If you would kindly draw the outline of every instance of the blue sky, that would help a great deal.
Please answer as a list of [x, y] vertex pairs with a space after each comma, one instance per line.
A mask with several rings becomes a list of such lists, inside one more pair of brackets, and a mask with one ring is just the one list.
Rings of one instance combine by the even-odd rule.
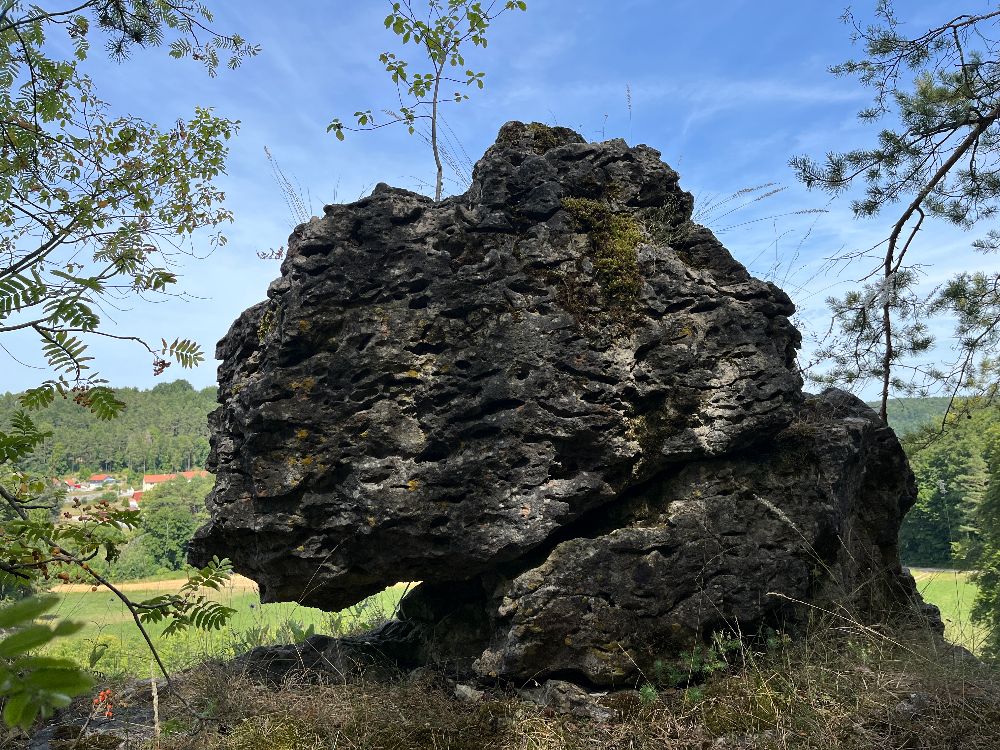
[[[796, 185], [787, 159], [869, 143], [874, 133], [857, 123], [854, 115], [870, 98], [853, 80], [831, 77], [826, 68], [856, 54], [838, 2], [714, 0], [529, 0], [528, 13], [504, 15], [491, 30], [489, 48], [468, 54], [469, 66], [488, 72], [486, 90], [443, 111], [448, 125], [473, 162], [492, 143], [501, 124], [513, 119], [569, 126], [592, 140], [620, 137], [655, 147], [681, 175], [681, 186], [695, 194], [703, 219], [754, 273], [775, 279], [800, 306], [799, 321], [806, 334], [823, 331], [826, 321], [824, 299], [861, 274], [859, 269], [817, 275], [824, 258], [850, 249], [871, 247], [886, 236], [889, 217], [862, 222], [852, 219], [847, 200], [834, 201]], [[104, 60], [96, 49], [88, 68], [102, 96], [119, 112], [129, 112], [166, 125], [204, 105], [242, 123], [223, 183], [236, 222], [225, 230], [230, 244], [211, 253], [206, 241], [196, 249], [205, 259], [185, 258], [178, 266], [185, 298], [135, 304], [114, 314], [108, 329], [152, 338], [193, 337], [210, 353], [240, 311], [264, 298], [267, 286], [279, 273], [278, 262], [258, 260], [257, 252], [282, 246], [296, 223], [272, 177], [264, 146], [297, 183], [317, 216], [325, 203], [353, 201], [380, 181], [429, 193], [434, 169], [429, 147], [402, 128], [351, 134], [342, 144], [325, 131], [333, 116], [348, 120], [354, 110], [395, 106], [395, 91], [378, 62], [378, 53], [396, 47], [382, 23], [388, 5], [380, 0], [267, 2], [212, 2], [218, 30], [239, 33], [263, 46], [261, 54], [238, 69], [210, 79], [196, 62], [170, 60], [163, 49], [136, 52], [124, 66]], [[947, 227], [933, 227], [925, 233], [926, 287], [968, 264], [970, 235]], [[102, 374], [115, 385], [149, 387], [157, 382], [143, 353], [127, 345], [97, 344], [94, 348]], [[773, 182], [786, 187], [781, 194], [728, 215], [711, 204], [742, 188]], [[0, 391], [27, 388], [45, 377], [45, 372], [19, 366], [0, 350]], [[902, 9], [913, 31], [942, 20], [944, 2], [908, 0]], [[193, 372], [173, 367], [161, 378], [185, 377], [198, 387], [214, 384], [216, 362], [211, 358]], [[39, 361], [29, 341], [4, 340], [13, 354], [30, 364]], [[858, 16], [869, 16], [875, 0], [855, 4]], [[966, 13], [988, 5], [978, 1], [963, 4]], [[417, 48], [407, 52], [417, 69]], [[820, 207], [825, 214], [795, 214]]]

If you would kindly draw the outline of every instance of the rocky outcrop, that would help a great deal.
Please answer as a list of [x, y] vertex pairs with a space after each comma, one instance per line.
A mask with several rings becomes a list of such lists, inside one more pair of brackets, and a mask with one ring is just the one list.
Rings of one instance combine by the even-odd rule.
[[912, 583], [899, 567], [895, 534], [916, 490], [895, 436], [865, 404], [836, 390], [805, 399], [794, 359], [800, 336], [788, 321], [794, 306], [779, 288], [751, 277], [709, 231], [691, 222], [692, 201], [654, 149], [614, 141], [591, 145], [569, 130], [509, 122], [476, 168], [469, 192], [440, 202], [383, 185], [355, 204], [326, 206], [325, 216], [297, 228], [268, 300], [243, 313], [219, 345], [221, 407], [213, 414], [211, 522], [195, 538], [192, 560], [227, 555], [239, 571], [259, 581], [265, 601], [289, 600], [339, 610], [398, 581], [424, 581], [401, 604], [399, 619], [361, 642], [316, 641], [312, 651], [335, 663], [346, 654], [378, 651], [401, 664], [441, 662], [485, 676], [521, 681], [551, 676], [597, 686], [634, 684], [641, 669], [714, 630], [738, 624], [742, 631], [794, 621], [809, 603], [834, 600], [873, 620], [913, 602]]

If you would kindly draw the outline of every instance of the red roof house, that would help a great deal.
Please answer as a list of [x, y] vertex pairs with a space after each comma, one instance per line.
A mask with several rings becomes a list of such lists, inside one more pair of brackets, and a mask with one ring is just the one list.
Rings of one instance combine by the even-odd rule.
[[143, 476], [143, 490], [149, 489], [158, 484], [177, 478], [177, 474], [173, 473], [167, 474], [147, 474]]
[[209, 476], [209, 472], [205, 470], [193, 470], [178, 473], [160, 474], [147, 474], [143, 476], [143, 490], [148, 490], [156, 485], [179, 477], [183, 477], [189, 481], [197, 477], [202, 477]]

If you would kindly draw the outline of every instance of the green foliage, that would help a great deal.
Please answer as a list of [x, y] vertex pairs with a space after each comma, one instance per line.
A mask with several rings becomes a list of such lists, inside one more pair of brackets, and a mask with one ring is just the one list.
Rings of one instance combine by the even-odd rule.
[[976, 412], [971, 419], [951, 419], [947, 428], [942, 434], [939, 423], [911, 433], [904, 442], [918, 485], [918, 497], [915, 505], [906, 516], [900, 534], [900, 554], [907, 564], [932, 566], [969, 565], [975, 557], [979, 542], [979, 528], [980, 505], [990, 476], [988, 459], [1000, 444], [1000, 415], [994, 407]]
[[[888, 405], [888, 423], [901, 438], [919, 429], [930, 427], [940, 427], [951, 405], [951, 399], [944, 397], [926, 397], [924, 398], [893, 398]], [[879, 409], [879, 403], [870, 401], [868, 405], [875, 409]]]
[[234, 652], [238, 654], [245, 653], [255, 648], [280, 644], [299, 644], [316, 634], [316, 623], [305, 625], [297, 620], [289, 618], [273, 625], [265, 623], [248, 628], [240, 633], [234, 634], [234, 639], [232, 645]]
[[671, 660], [656, 660], [652, 667], [652, 673], [639, 688], [640, 700], [644, 703], [652, 703], [657, 700], [660, 690], [667, 688], [684, 687], [684, 700], [695, 704], [703, 698], [704, 693], [699, 684], [711, 678], [712, 676], [730, 669], [733, 664], [732, 657], [742, 651], [745, 647], [741, 639], [717, 631], [707, 643], [696, 643]]
[[992, 471], [988, 487], [979, 511], [980, 533], [982, 537], [982, 545], [977, 561], [978, 572], [972, 577], [979, 588], [972, 610], [973, 619], [984, 626], [987, 634], [982, 650], [984, 656], [1000, 662], [1000, 449], [993, 453]]
[[1000, 447], [1000, 410], [994, 405], [987, 406], [972, 400], [956, 402], [942, 427], [944, 407], [939, 401], [922, 407], [916, 399], [902, 401], [904, 420], [911, 423], [924, 415], [937, 414], [921, 428], [909, 431], [902, 440], [918, 485], [918, 500], [904, 519], [900, 534], [900, 551], [904, 563], [911, 565], [975, 567], [982, 545], [981, 528], [984, 511], [982, 503], [991, 474], [990, 466]]
[[195, 532], [208, 518], [204, 502], [213, 482], [211, 477], [196, 477], [190, 481], [180, 478], [166, 482], [145, 493], [139, 518], [138, 536], [131, 541], [127, 547], [137, 559], [144, 561], [146, 570], [133, 574], [136, 578], [165, 571], [179, 571], [186, 568], [187, 547]]
[[[922, 263], [919, 240], [925, 221], [939, 219], [965, 230], [996, 216], [1000, 203], [1000, 74], [994, 58], [1000, 9], [943, 16], [941, 24], [909, 37], [890, 0], [878, 0], [875, 23], [863, 28], [848, 11], [845, 15], [864, 47], [864, 57], [833, 67], [833, 74], [854, 76], [874, 93], [873, 105], [858, 114], [864, 123], [889, 120], [871, 147], [829, 153], [822, 163], [801, 155], [791, 162], [804, 184], [838, 195], [861, 183], [864, 191], [851, 202], [856, 217], [870, 217], [892, 209], [888, 238], [877, 254], [852, 253], [842, 260], [870, 259], [873, 265], [859, 276], [876, 280], [829, 301], [837, 333], [818, 353], [833, 365], [817, 379], [851, 385], [874, 379], [881, 382], [881, 412], [887, 417], [891, 393], [926, 395], [931, 389], [973, 397], [960, 401], [959, 420], [946, 413], [944, 436], [914, 434], [908, 441], [908, 451], [919, 486], [919, 496], [901, 531], [901, 551], [907, 562], [975, 565], [981, 570], [974, 618], [994, 628], [1000, 620], [1000, 535], [995, 532], [998, 509], [991, 494], [997, 467], [996, 409], [978, 416], [973, 408], [993, 402], [1000, 393], [998, 349], [1000, 345], [1000, 272], [958, 273], [928, 297], [917, 290]], [[928, 330], [933, 319], [947, 319], [953, 324], [953, 359], [940, 365], [926, 362], [934, 341]], [[1000, 250], [1000, 233], [992, 229], [972, 247], [987, 254]]]
[[[126, 405], [115, 419], [95, 423], [87, 409], [81, 409], [76, 397], [56, 398], [30, 416], [38, 430], [50, 434], [43, 443], [35, 443], [33, 451], [18, 459], [18, 466], [26, 471], [49, 476], [64, 476], [79, 473], [83, 479], [91, 473], [133, 471], [137, 474], [130, 482], [137, 487], [143, 473], [172, 472], [204, 466], [209, 450], [207, 415], [217, 406], [215, 387], [195, 391], [186, 380], [164, 383], [146, 391], [129, 388], [112, 390], [107, 398]], [[0, 431], [13, 418], [28, 394], [15, 395], [0, 395]], [[93, 405], [93, 389], [82, 394]], [[0, 452], [5, 443], [0, 436]]]
[[[146, 348], [157, 376], [173, 362], [191, 368], [204, 358], [198, 345], [182, 337], [156, 348], [142, 338], [108, 330], [100, 317], [110, 301], [166, 293], [177, 281], [169, 256], [192, 241], [193, 233], [231, 219], [215, 181], [223, 173], [228, 141], [239, 125], [202, 107], [165, 129], [135, 116], [113, 113], [83, 69], [94, 32], [101, 35], [113, 60], [125, 61], [131, 48], [169, 44], [171, 56], [198, 59], [213, 76], [224, 52], [232, 68], [258, 51], [238, 36], [220, 36], [205, 25], [212, 13], [201, 3], [184, 0], [86, 0], [72, 8], [49, 9], [12, 0], [0, 9], [0, 201], [0, 333], [32, 332], [52, 377], [21, 395], [0, 434], [0, 589], [30, 588], [53, 578], [69, 581], [72, 577], [109, 585], [89, 564], [98, 559], [113, 560], [137, 516], [105, 498], [81, 507], [65, 521], [52, 513], [50, 488], [24, 471], [23, 465], [51, 433], [20, 409], [43, 409], [67, 398], [100, 421], [120, 415], [125, 406], [96, 371], [87, 346], [96, 336], [129, 341]], [[56, 705], [64, 705], [86, 681], [65, 664], [27, 655], [28, 651], [76, 629], [61, 623], [55, 627], [27, 626], [0, 642], [0, 654], [8, 670], [0, 676], [0, 691], [7, 696], [3, 715], [8, 724], [26, 726]], [[202, 577], [191, 590], [182, 591], [176, 601], [149, 608], [127, 603], [131, 613], [159, 611], [179, 622], [216, 627], [225, 614], [204, 606], [195, 591], [216, 579]], [[221, 244], [226, 239], [217, 233], [211, 241]]]
[[19, 472], [9, 472], [6, 477], [0, 475], [4, 494], [13, 499], [7, 501], [7, 507], [14, 513], [0, 524], [0, 546], [4, 558], [0, 566], [0, 583], [7, 587], [31, 587], [42, 581], [72, 579], [69, 570], [80, 580], [89, 579], [90, 562], [99, 556], [114, 559], [119, 546], [126, 542], [128, 531], [137, 525], [138, 513], [115, 505], [107, 500], [100, 500], [91, 505], [78, 506], [79, 512], [69, 523], [58, 519], [48, 510], [49, 504], [39, 502], [45, 485]]
[[135, 527], [124, 533], [116, 548], [116, 554], [105, 559], [95, 559], [92, 564], [93, 569], [110, 581], [127, 581], [180, 572], [187, 570], [187, 548], [195, 532], [208, 518], [204, 502], [214, 481], [209, 477], [196, 477], [190, 480], [180, 477], [158, 485], [143, 494], [141, 510], [136, 513]]
[[222, 628], [234, 614], [235, 610], [209, 598], [203, 589], [219, 591], [229, 579], [233, 571], [230, 561], [214, 557], [209, 565], [190, 574], [189, 579], [176, 594], [170, 594], [151, 598], [136, 604], [141, 611], [140, 618], [143, 623], [168, 623], [162, 635], [169, 635], [191, 627], [203, 630], [217, 630]]
[[[960, 15], [947, 13], [940, 24], [910, 38], [889, 0], [878, 0], [875, 23], [862, 28], [849, 9], [843, 16], [864, 48], [864, 57], [831, 68], [835, 75], [852, 76], [874, 92], [874, 104], [858, 114], [864, 123], [889, 120], [870, 147], [829, 153], [822, 163], [801, 155], [790, 162], [804, 184], [838, 195], [861, 183], [864, 193], [851, 201], [856, 217], [870, 217], [891, 209], [887, 240], [872, 251], [852, 252], [840, 259], [847, 263], [872, 262], [860, 276], [873, 281], [829, 301], [837, 331], [819, 353], [833, 364], [820, 380], [852, 384], [874, 379], [880, 382], [883, 417], [890, 394], [926, 395], [933, 389], [959, 394], [994, 396], [997, 391], [997, 364], [994, 356], [1000, 341], [1000, 273], [959, 273], [930, 297], [919, 292], [917, 284], [928, 265], [919, 258], [919, 236], [926, 220], [939, 219], [966, 230], [995, 215], [1000, 206], [1000, 72], [993, 58], [999, 10]], [[925, 359], [934, 342], [928, 321], [938, 318], [954, 321], [953, 359], [941, 365], [928, 365]], [[1000, 235], [994, 230], [973, 246], [987, 253], [1000, 249]]]
[[0, 464], [17, 462], [28, 455], [51, 434], [37, 428], [33, 420], [24, 411], [18, 410], [10, 416], [10, 432], [0, 432]]
[[339, 612], [329, 613], [327, 625], [330, 633], [343, 637], [355, 636], [372, 630], [381, 625], [393, 617], [399, 600], [405, 593], [390, 589], [380, 594], [369, 597], [346, 609]]
[[[133, 46], [159, 45], [172, 33], [171, 54], [199, 59], [214, 75], [221, 51], [229, 52], [231, 67], [258, 50], [237, 36], [218, 35], [203, 25], [212, 15], [201, 4], [179, 0], [134, 0], [112, 3], [90, 0], [69, 11], [57, 12], [12, 2], [0, 26], [0, 120], [4, 137], [0, 154], [6, 166], [0, 175], [0, 252], [6, 260], [0, 268], [0, 333], [19, 329], [36, 334], [42, 356], [56, 376], [27, 398], [34, 405], [104, 384], [87, 353], [89, 339], [99, 336], [135, 341], [147, 349], [157, 372], [173, 361], [189, 368], [203, 357], [197, 345], [182, 338], [156, 349], [137, 337], [108, 332], [101, 326], [102, 299], [127, 293], [165, 293], [177, 280], [166, 258], [202, 227], [214, 227], [232, 217], [220, 204], [224, 194], [213, 184], [225, 167], [226, 141], [235, 133], [239, 123], [215, 116], [208, 108], [196, 108], [192, 117], [164, 129], [134, 116], [113, 114], [81, 67], [89, 53], [93, 25], [104, 35], [111, 56], [124, 61]], [[86, 403], [101, 419], [113, 416], [118, 407], [109, 400], [110, 390], [100, 389]], [[52, 55], [65, 38], [73, 52], [64, 60]]]
[[943, 398], [922, 405], [918, 399], [890, 403], [890, 420], [894, 419], [892, 403], [902, 408], [904, 422], [925, 421], [923, 429], [910, 430], [902, 441], [918, 484], [917, 502], [904, 519], [900, 533], [900, 554], [905, 564], [973, 568], [972, 580], [977, 586], [971, 617], [985, 634], [985, 643], [974, 643], [986, 657], [1000, 658], [1000, 405], [985, 405], [974, 400], [958, 402], [941, 427], [944, 410]]
[[656, 702], [659, 696], [659, 693], [656, 687], [652, 684], [647, 682], [641, 685], [639, 689], [639, 696], [641, 701], [646, 704], [651, 704]]
[[81, 625], [64, 621], [54, 625], [34, 624], [34, 620], [52, 608], [58, 600], [54, 597], [26, 599], [0, 609], [0, 698], [3, 702], [3, 720], [10, 727], [16, 726], [27, 730], [39, 715], [46, 718], [55, 709], [68, 705], [73, 697], [89, 690], [93, 683], [92, 679], [70, 660], [33, 655], [33, 652], [60, 637], [68, 636], [80, 629]]
[[440, 88], [442, 83], [483, 89], [485, 73], [466, 68], [463, 50], [467, 43], [484, 48], [488, 45], [487, 31], [491, 23], [506, 11], [525, 11], [527, 7], [525, 0], [505, 0], [499, 10], [497, 0], [487, 3], [470, 0], [427, 0], [427, 14], [421, 17], [414, 11], [411, 2], [393, 2], [391, 12], [385, 17], [385, 27], [393, 32], [404, 45], [412, 43], [420, 48], [430, 66], [429, 72], [411, 72], [407, 61], [388, 51], [380, 54], [379, 59], [395, 86], [401, 103], [397, 111], [390, 111], [388, 121], [378, 122], [371, 109], [354, 112], [357, 128], [345, 126], [340, 118], [335, 118], [327, 128], [340, 140], [344, 140], [346, 130], [374, 130], [397, 123], [405, 123], [410, 134], [416, 133], [416, 121], [427, 119], [430, 124], [430, 141], [437, 169], [435, 200], [441, 200], [443, 172], [437, 137], [440, 103], [445, 100], [458, 103], [469, 98], [460, 88], [452, 96], [442, 95]]

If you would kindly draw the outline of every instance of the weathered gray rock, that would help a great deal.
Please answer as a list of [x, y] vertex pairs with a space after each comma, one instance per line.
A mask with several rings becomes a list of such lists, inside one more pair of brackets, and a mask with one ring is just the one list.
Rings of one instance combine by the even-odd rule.
[[536, 688], [527, 688], [518, 691], [519, 696], [557, 714], [575, 716], [604, 722], [616, 716], [614, 711], [600, 704], [599, 697], [592, 695], [576, 684], [562, 680], [551, 679]]
[[[590, 145], [566, 129], [509, 122], [476, 168], [469, 192], [440, 202], [383, 185], [356, 204], [327, 206], [324, 217], [298, 227], [268, 301], [245, 311], [219, 345], [221, 407], [213, 415], [211, 520], [195, 540], [191, 558], [199, 563], [218, 553], [260, 584], [263, 598], [340, 609], [401, 580], [425, 581], [404, 600], [400, 616], [366, 643], [404, 666], [433, 662], [512, 681], [555, 676], [595, 686], [634, 684], [639, 668], [726, 623], [752, 628], [794, 618], [803, 605], [847, 591], [859, 612], [874, 618], [913, 600], [912, 583], [899, 567], [895, 538], [902, 515], [914, 499], [913, 481], [895, 437], [862, 402], [834, 390], [804, 401], [794, 357], [800, 336], [787, 320], [794, 308], [783, 291], [749, 276], [708, 230], [691, 223], [692, 200], [655, 150], [618, 141]], [[340, 653], [342, 646], [325, 642], [320, 650]]]
[[517, 680], [536, 677], [539, 663], [552, 672], [602, 687], [633, 683], [640, 672], [652, 674], [653, 661], [689, 648], [701, 633], [739, 628], [751, 636], [759, 626], [783, 627], [799, 618], [798, 606], [817, 603], [868, 622], [882, 622], [909, 608], [912, 591], [897, 561], [896, 534], [904, 511], [900, 501], [914, 496], [913, 480], [894, 436], [865, 405], [843, 392], [831, 390], [806, 402], [796, 421], [767, 444], [736, 456], [692, 462], [661, 477], [582, 534], [554, 546], [544, 560], [495, 585], [486, 596], [497, 636], [474, 665], [477, 672]]

